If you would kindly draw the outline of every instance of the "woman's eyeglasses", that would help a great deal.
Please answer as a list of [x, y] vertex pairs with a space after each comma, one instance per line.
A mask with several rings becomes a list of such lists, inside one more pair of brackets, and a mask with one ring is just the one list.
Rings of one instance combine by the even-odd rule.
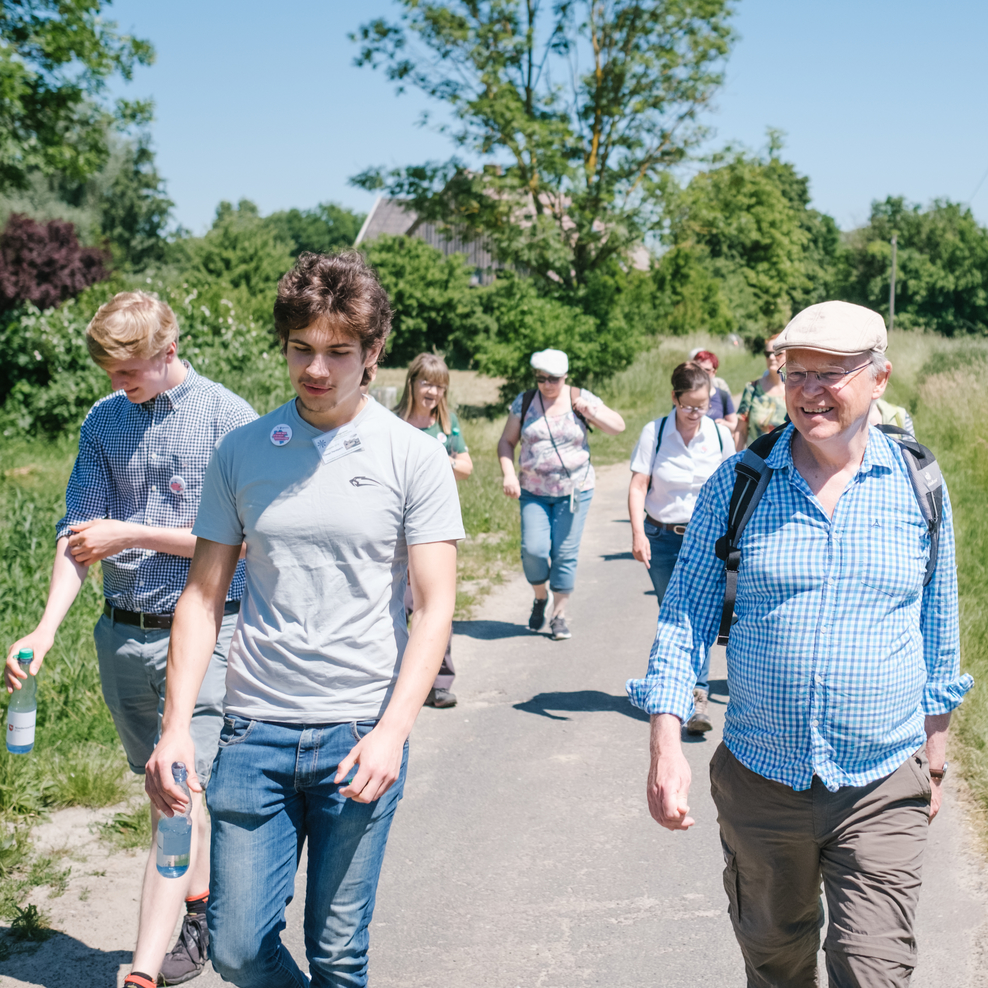
[[706, 413], [710, 407], [709, 403], [704, 406], [692, 406], [680, 404], [678, 406], [683, 412], [692, 415], [701, 415]]
[[555, 376], [539, 375], [535, 375], [535, 380], [537, 384], [551, 384], [553, 385], [559, 383], [563, 378], [559, 376]]
[[768, 358], [769, 357], [776, 357], [780, 356], [776, 351], [772, 350], [764, 350], [764, 356]]
[[434, 391], [441, 395], [447, 391], [447, 387], [420, 379], [417, 384], [420, 389], [424, 391]]

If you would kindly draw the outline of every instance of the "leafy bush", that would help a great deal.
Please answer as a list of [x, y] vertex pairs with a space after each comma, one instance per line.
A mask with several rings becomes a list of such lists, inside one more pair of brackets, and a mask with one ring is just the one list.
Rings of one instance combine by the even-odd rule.
[[108, 252], [98, 248], [80, 246], [73, 224], [53, 219], [43, 226], [23, 214], [12, 214], [0, 236], [0, 311], [12, 309], [26, 301], [44, 309], [58, 304], [107, 277]]
[[511, 400], [519, 391], [531, 386], [532, 373], [529, 361], [533, 351], [549, 348], [563, 349], [569, 357], [570, 376], [574, 383], [586, 385], [609, 376], [630, 363], [642, 342], [638, 333], [603, 332], [598, 321], [581, 310], [553, 299], [540, 297], [530, 280], [508, 274], [499, 278], [479, 295], [483, 311], [491, 319], [490, 328], [485, 335], [456, 340], [460, 347], [473, 350], [475, 367], [483, 374], [507, 379], [500, 392], [504, 401]]
[[306, 210], [293, 209], [274, 213], [264, 218], [264, 223], [279, 240], [293, 244], [292, 256], [296, 257], [304, 251], [318, 253], [328, 253], [353, 245], [363, 223], [365, 217], [335, 203], [327, 202]]
[[443, 350], [450, 367], [468, 367], [475, 337], [494, 328], [481, 309], [481, 291], [470, 284], [471, 273], [462, 255], [445, 256], [441, 251], [416, 238], [403, 236], [380, 236], [367, 246], [366, 255], [390, 297], [395, 314], [389, 343], [388, 362], [400, 365], [408, 363], [421, 351]]

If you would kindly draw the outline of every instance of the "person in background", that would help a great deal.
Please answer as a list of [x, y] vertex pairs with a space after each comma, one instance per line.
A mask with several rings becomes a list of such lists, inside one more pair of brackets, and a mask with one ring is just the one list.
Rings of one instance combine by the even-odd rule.
[[733, 443], [733, 434], [737, 427], [737, 417], [729, 386], [725, 380], [715, 375], [720, 363], [717, 356], [709, 350], [698, 350], [690, 359], [708, 374], [710, 381], [710, 407], [706, 414], [716, 422], [725, 425], [731, 430]]
[[[568, 356], [560, 350], [548, 349], [534, 353], [530, 359], [537, 387], [514, 398], [498, 447], [505, 496], [520, 500], [523, 570], [535, 594], [528, 627], [537, 633], [543, 627], [551, 591], [550, 632], [555, 641], [572, 637], [564, 611], [574, 588], [580, 540], [596, 482], [586, 435], [591, 425], [612, 436], [625, 430], [624, 419], [588, 390], [567, 386]], [[514, 467], [514, 449], [520, 442], [519, 477]]]
[[[469, 477], [474, 467], [460, 429], [458, 418], [448, 407], [449, 371], [441, 357], [430, 353], [422, 353], [415, 357], [408, 368], [402, 397], [395, 413], [411, 425], [436, 438], [443, 446], [448, 455], [454, 476], [459, 480]], [[425, 701], [426, 705], [443, 708], [455, 706], [457, 699], [450, 689], [456, 675], [451, 656], [452, 629], [442, 664], [432, 688]], [[406, 613], [411, 620], [414, 610], [411, 582], [405, 592]]]
[[897, 406], [881, 398], [873, 402], [869, 420], [869, 425], [894, 425], [907, 431], [910, 435], [915, 436], [915, 431], [912, 419], [907, 409], [902, 406]]
[[[645, 425], [631, 458], [632, 475], [628, 495], [628, 506], [632, 532], [632, 551], [635, 558], [646, 565], [660, 608], [701, 488], [722, 462], [735, 453], [733, 436], [729, 428], [709, 417], [710, 391], [707, 372], [695, 363], [683, 363], [672, 374], [672, 412]], [[701, 734], [713, 728], [708, 713], [709, 681], [709, 650], [694, 686], [694, 712], [685, 726], [689, 733]]]
[[[8, 690], [20, 687], [16, 655], [21, 647], [35, 650], [30, 672], [37, 674], [92, 564], [101, 560], [105, 606], [94, 632], [103, 695], [120, 737], [132, 773], [143, 774], [159, 733], [166, 686], [166, 660], [175, 608], [187, 577], [197, 538], [190, 531], [199, 510], [204, 475], [215, 448], [228, 433], [258, 418], [250, 406], [231, 391], [199, 375], [177, 355], [179, 328], [172, 309], [155, 297], [141, 292], [121, 292], [97, 311], [86, 332], [90, 358], [108, 374], [114, 393], [94, 404], [81, 427], [78, 454], [66, 491], [66, 514], [56, 527], [56, 553], [47, 605], [37, 629], [10, 648], [6, 674]], [[156, 830], [161, 814], [151, 806], [152, 838], [141, 894], [137, 941], [125, 985], [153, 988], [159, 974], [169, 983], [186, 982], [203, 971], [209, 945], [206, 912], [210, 871], [210, 823], [198, 794], [192, 804], [193, 837], [190, 867], [182, 878], [165, 878], [156, 870]], [[206, 786], [222, 727], [227, 657], [245, 584], [244, 562], [234, 564], [219, 609], [220, 618], [210, 639], [201, 687], [192, 696], [191, 745], [185, 757]], [[186, 912], [177, 944], [165, 955], [184, 901]]]
[[774, 341], [778, 338], [779, 334], [764, 341], [763, 350], [767, 365], [766, 370], [760, 378], [746, 385], [738, 409], [738, 420], [735, 435], [735, 443], [738, 450], [743, 450], [750, 442], [782, 425], [786, 421], [785, 388], [779, 372], [785, 361], [785, 354], [775, 352]]

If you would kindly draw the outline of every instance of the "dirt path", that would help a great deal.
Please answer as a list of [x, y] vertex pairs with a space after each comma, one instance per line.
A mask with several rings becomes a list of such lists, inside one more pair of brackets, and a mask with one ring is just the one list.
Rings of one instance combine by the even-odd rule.
[[[708, 758], [718, 743], [726, 696], [724, 654], [714, 658], [713, 735], [686, 746], [695, 779], [691, 802], [697, 825], [688, 835], [663, 832], [648, 816], [643, 793], [647, 756], [647, 720], [625, 701], [624, 679], [643, 673], [656, 611], [645, 572], [630, 556], [625, 506], [626, 466], [602, 468], [583, 543], [570, 642], [555, 643], [525, 630], [530, 592], [520, 577], [492, 592], [471, 621], [457, 623], [454, 647], [459, 705], [451, 710], [424, 709], [413, 735], [408, 787], [392, 831], [371, 932], [371, 983], [377, 988], [574, 987], [596, 985], [627, 988], [660, 983], [740, 988], [745, 978], [727, 917], [714, 808], [703, 784]], [[133, 942], [143, 855], [110, 854], [89, 830], [110, 813], [61, 812], [37, 832], [39, 843], [68, 848], [72, 875], [61, 898], [36, 897], [62, 932], [36, 952], [0, 963], [2, 988], [83, 984], [104, 988], [120, 983]], [[988, 985], [988, 873], [953, 787], [948, 785], [944, 809], [931, 830], [919, 919], [920, 962], [912, 988], [977, 988]], [[302, 961], [301, 887], [289, 911], [285, 940]], [[202, 988], [223, 984], [213, 971], [193, 983]]]

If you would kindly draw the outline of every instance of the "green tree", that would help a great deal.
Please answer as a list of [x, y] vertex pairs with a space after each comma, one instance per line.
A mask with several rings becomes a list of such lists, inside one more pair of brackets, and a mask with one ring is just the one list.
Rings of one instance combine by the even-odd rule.
[[891, 265], [891, 236], [897, 236], [896, 324], [906, 327], [923, 327], [949, 336], [960, 333], [988, 333], [988, 230], [978, 225], [968, 206], [944, 200], [934, 200], [926, 210], [902, 197], [889, 197], [882, 202], [873, 202], [869, 224], [849, 233], [844, 294], [847, 299], [880, 311], [887, 317]]
[[261, 217], [255, 204], [243, 198], [235, 207], [225, 201], [219, 204], [212, 227], [203, 237], [186, 237], [178, 239], [170, 246], [169, 257], [190, 285], [201, 290], [215, 282], [242, 290], [251, 301], [250, 312], [258, 322], [270, 324], [278, 280], [293, 264], [291, 243], [279, 239]]
[[552, 283], [576, 290], [613, 259], [625, 262], [631, 249], [661, 229], [663, 191], [669, 166], [679, 161], [704, 133], [696, 120], [721, 82], [720, 66], [733, 38], [728, 22], [733, 6], [726, 0], [564, 0], [551, 5], [541, 0], [399, 0], [403, 13], [396, 24], [378, 18], [359, 29], [360, 63], [383, 67], [400, 89], [411, 84], [450, 108], [454, 121], [447, 130], [472, 161], [484, 163], [482, 172], [469, 171], [458, 158], [393, 171], [369, 170], [353, 180], [363, 188], [385, 188], [390, 195], [409, 198], [420, 217], [469, 228], [489, 241], [501, 259]]
[[327, 202], [307, 210], [294, 209], [272, 213], [264, 221], [280, 241], [293, 243], [292, 255], [296, 257], [304, 251], [316, 253], [330, 253], [339, 249], [353, 246], [365, 217], [338, 204]]
[[390, 297], [394, 311], [393, 331], [389, 339], [388, 362], [404, 365], [422, 351], [443, 351], [450, 366], [468, 367], [476, 337], [491, 330], [490, 320], [481, 312], [481, 292], [470, 284], [471, 273], [462, 255], [445, 256], [442, 252], [419, 239], [401, 236], [381, 236], [367, 245], [365, 253]]
[[151, 103], [119, 100], [111, 106], [106, 97], [107, 81], [117, 73], [129, 80], [136, 64], [152, 64], [155, 51], [147, 41], [116, 33], [116, 24], [102, 17], [109, 0], [0, 0], [0, 191], [26, 187], [33, 171], [80, 180], [99, 171], [108, 161], [110, 124], [125, 126], [150, 119]]

